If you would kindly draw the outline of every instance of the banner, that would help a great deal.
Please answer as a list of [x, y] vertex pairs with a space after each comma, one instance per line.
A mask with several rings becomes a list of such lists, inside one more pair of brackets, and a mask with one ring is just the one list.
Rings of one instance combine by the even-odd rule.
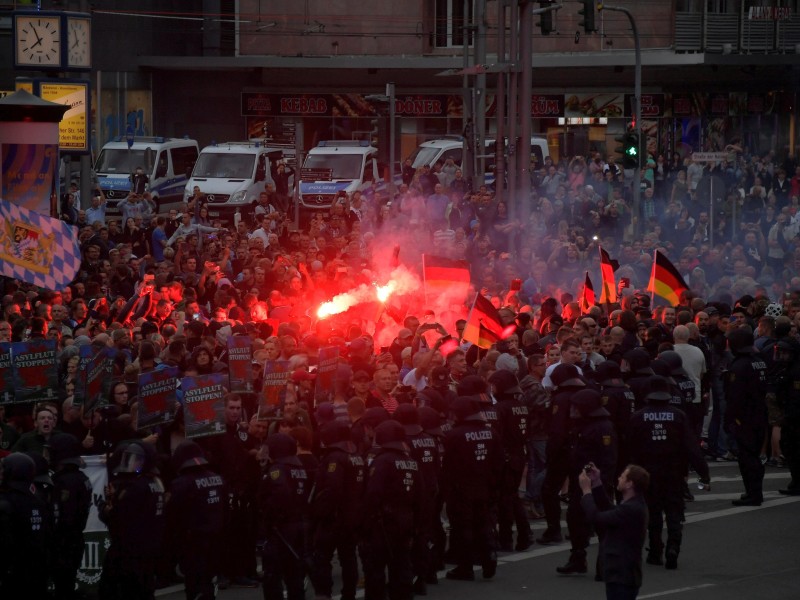
[[77, 236], [77, 229], [57, 219], [23, 208], [0, 198], [0, 274], [41, 287], [51, 290], [59, 290], [71, 283], [79, 270], [81, 259]]
[[319, 354], [318, 368], [316, 372], [315, 395], [315, 402], [317, 405], [322, 402], [332, 401], [333, 397], [333, 392], [334, 376], [337, 369], [339, 354], [339, 347], [325, 347], [320, 349]]
[[95, 352], [95, 348], [90, 345], [84, 345], [79, 348], [79, 359], [78, 368], [75, 381], [75, 385], [73, 399], [73, 406], [81, 406], [86, 401], [86, 382], [88, 365], [94, 356]]
[[92, 358], [88, 361], [85, 371], [85, 392], [84, 401], [87, 407], [97, 407], [109, 403], [111, 387], [113, 378], [113, 360], [116, 353], [116, 349], [105, 347], [96, 352]]
[[78, 590], [87, 597], [96, 597], [97, 587], [100, 581], [105, 554], [110, 542], [110, 537], [107, 529], [99, 517], [96, 502], [105, 497], [105, 487], [108, 481], [108, 475], [105, 462], [105, 456], [87, 456], [83, 457], [86, 466], [82, 470], [89, 479], [92, 486], [92, 501], [86, 526], [84, 530], [84, 551], [82, 560], [76, 576]]
[[259, 400], [258, 413], [258, 420], [265, 420], [276, 416], [279, 408], [282, 407], [285, 400], [286, 391], [286, 387], [291, 375], [289, 365], [289, 361], [268, 361], [265, 363], [264, 374], [263, 390]]
[[140, 374], [138, 380], [138, 407], [136, 428], [139, 430], [170, 422], [174, 417], [177, 406], [176, 392], [178, 380], [179, 369], [175, 366]]
[[13, 402], [14, 394], [14, 383], [11, 354], [11, 343], [0, 343], [0, 404], [5, 404]]
[[56, 340], [34, 340], [32, 341], [12, 343], [11, 350], [15, 391], [13, 403], [49, 401], [58, 400], [58, 372], [56, 358]]
[[252, 366], [252, 341], [250, 337], [246, 336], [229, 336], [227, 340], [229, 381], [230, 385], [230, 391], [238, 393], [254, 393], [254, 388]]
[[224, 397], [227, 392], [225, 388], [225, 374], [211, 374], [183, 378], [181, 385], [184, 395], [183, 404], [184, 410], [185, 434], [188, 439], [217, 435], [225, 433]]

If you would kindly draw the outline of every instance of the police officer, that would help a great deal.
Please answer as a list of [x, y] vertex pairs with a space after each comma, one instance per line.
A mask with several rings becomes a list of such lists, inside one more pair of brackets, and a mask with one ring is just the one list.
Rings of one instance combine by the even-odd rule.
[[752, 331], [747, 327], [740, 327], [728, 333], [728, 342], [733, 358], [724, 377], [727, 406], [725, 415], [727, 429], [735, 438], [739, 451], [737, 459], [745, 490], [743, 496], [731, 503], [736, 506], [760, 506], [763, 500], [762, 486], [765, 469], [760, 459], [761, 448], [767, 432], [767, 411], [765, 402], [766, 386], [766, 363], [756, 352], [753, 346], [754, 337]]
[[[405, 432], [401, 424], [392, 419], [380, 424], [375, 431], [375, 441], [378, 449], [369, 468], [364, 499], [364, 520], [362, 556], [364, 561], [365, 600], [384, 600], [387, 594], [390, 600], [412, 600], [413, 572], [411, 553], [416, 529], [422, 514], [422, 505], [425, 492], [419, 465], [407, 452], [408, 448]], [[388, 569], [388, 588], [386, 573]]]
[[99, 518], [108, 526], [111, 544], [106, 553], [99, 588], [99, 596], [102, 600], [123, 599], [150, 599], [154, 597], [156, 557], [160, 554], [164, 535], [165, 519], [164, 511], [165, 491], [162, 482], [154, 473], [156, 453], [152, 445], [136, 440], [127, 443], [122, 452], [116, 475], [106, 488], [104, 499], [98, 502]]
[[267, 438], [269, 463], [262, 477], [258, 492], [259, 530], [263, 541], [262, 564], [264, 570], [263, 581], [264, 600], [283, 600], [283, 584], [286, 588], [288, 600], [302, 600], [304, 596], [303, 586], [306, 555], [305, 546], [308, 529], [308, 501], [310, 492], [308, 475], [297, 455], [297, 445], [293, 437], [278, 432]]
[[33, 482], [35, 474], [35, 464], [29, 456], [21, 453], [13, 453], [2, 460], [2, 482], [0, 486], [0, 598], [30, 598], [34, 600], [43, 600], [47, 598], [47, 551], [50, 535], [46, 520], [47, 506], [33, 493]]
[[621, 474], [629, 462], [628, 458], [627, 431], [631, 416], [634, 412], [635, 396], [622, 379], [619, 365], [615, 362], [607, 360], [597, 365], [595, 373], [595, 378], [598, 383], [603, 407], [609, 412], [611, 421], [616, 431], [618, 445], [617, 474]]
[[451, 407], [455, 420], [454, 428], [446, 435], [444, 442], [445, 449], [442, 472], [442, 488], [451, 529], [451, 545], [457, 556], [457, 566], [446, 573], [448, 579], [463, 580], [474, 580], [473, 559], [477, 556], [482, 566], [484, 579], [494, 577], [497, 564], [495, 553], [491, 543], [492, 538], [490, 509], [495, 497], [502, 466], [502, 451], [496, 431], [487, 424], [478, 404], [469, 397], [458, 397]]
[[781, 448], [791, 473], [791, 479], [786, 488], [779, 489], [780, 493], [786, 495], [800, 495], [800, 360], [800, 347], [797, 342], [786, 337], [777, 342], [774, 351], [774, 362], [783, 366], [783, 374], [777, 387], [776, 394], [783, 412], [783, 422], [781, 434]]
[[677, 387], [681, 398], [681, 408], [689, 419], [692, 426], [696, 432], [702, 431], [702, 426], [703, 416], [700, 402], [695, 403], [695, 398], [699, 396], [696, 389], [696, 385], [691, 379], [686, 371], [683, 367], [683, 360], [680, 354], [674, 351], [664, 351], [659, 354], [658, 358], [666, 363], [670, 369], [670, 375]]
[[360, 527], [363, 505], [363, 494], [365, 482], [365, 462], [351, 439], [350, 429], [346, 423], [337, 420], [324, 425], [319, 433], [322, 449], [310, 511], [313, 524], [312, 580], [317, 598], [331, 598], [333, 585], [331, 561], [335, 550], [342, 570], [342, 600], [354, 600], [358, 578], [358, 565], [356, 556], [357, 532]]
[[541, 544], [560, 543], [563, 539], [560, 526], [561, 514], [560, 499], [559, 495], [563, 484], [570, 472], [570, 455], [569, 434], [571, 425], [570, 420], [570, 401], [572, 396], [586, 387], [586, 383], [581, 377], [577, 367], [567, 364], [560, 364], [552, 371], [551, 380], [555, 388], [552, 396], [548, 428], [548, 436], [546, 448], [546, 472], [542, 487], [542, 502], [547, 523], [547, 527], [543, 535], [535, 540]]
[[[646, 469], [650, 474], [650, 485], [646, 495], [649, 512], [649, 547], [647, 562], [654, 565], [665, 564], [661, 556], [666, 556], [666, 569], [676, 569], [682, 538], [682, 521], [684, 509], [684, 477], [689, 463], [698, 474], [700, 481], [709, 489], [709, 470], [701, 451], [697, 437], [686, 414], [671, 403], [672, 395], [669, 382], [664, 377], [654, 376], [651, 380], [651, 390], [646, 397], [647, 405], [633, 415], [629, 428], [629, 443], [632, 461]], [[663, 518], [666, 518], [667, 531], [666, 554], [662, 539]]]
[[439, 489], [440, 459], [437, 439], [424, 431], [421, 425], [417, 408], [410, 404], [401, 404], [392, 416], [404, 427], [410, 456], [418, 463], [425, 491], [422, 504], [422, 511], [417, 529], [413, 554], [414, 582], [414, 594], [426, 595], [426, 582], [436, 583], [436, 570], [432, 560], [431, 549], [434, 536], [433, 520]]
[[593, 463], [600, 472], [604, 487], [608, 490], [612, 489], [617, 465], [617, 450], [616, 435], [607, 410], [602, 407], [602, 397], [596, 390], [584, 389], [571, 396], [569, 412], [571, 422], [569, 468], [569, 503], [567, 513], [567, 521], [571, 545], [570, 557], [565, 565], [556, 569], [559, 574], [565, 575], [587, 573], [586, 549], [589, 543], [590, 527], [580, 503], [582, 494], [578, 479], [587, 464]]
[[185, 579], [185, 591], [187, 600], [212, 600], [215, 596], [214, 579], [219, 573], [219, 562], [220, 538], [224, 527], [227, 493], [225, 483], [220, 475], [210, 470], [202, 448], [195, 441], [187, 440], [178, 445], [172, 457], [172, 464], [178, 475], [170, 485], [166, 508], [168, 544], [176, 550], [179, 565]]
[[497, 408], [504, 462], [500, 491], [498, 517], [500, 549], [504, 551], [512, 551], [512, 524], [516, 524], [517, 538], [515, 551], [526, 551], [532, 543], [531, 530], [524, 505], [519, 495], [519, 487], [527, 460], [527, 428], [529, 420], [529, 409], [522, 399], [522, 391], [516, 376], [510, 371], [503, 369], [494, 372], [489, 379], [494, 395], [498, 402]]
[[649, 379], [654, 373], [650, 365], [650, 356], [644, 348], [635, 348], [625, 352], [621, 366], [621, 370], [625, 381], [633, 392], [635, 397], [635, 407], [637, 410], [645, 405], [645, 399], [649, 389]]
[[83, 532], [86, 526], [92, 500], [92, 485], [87, 476], [80, 470], [85, 465], [81, 455], [82, 448], [77, 438], [70, 434], [63, 433], [52, 437], [50, 445], [50, 458], [55, 470], [52, 477], [53, 485], [53, 514], [54, 518], [53, 555], [53, 579], [57, 600], [74, 598], [75, 577], [82, 560], [85, 548]]
[[[445, 426], [442, 422], [442, 415], [431, 407], [423, 406], [418, 408], [419, 423], [425, 434], [432, 435], [436, 442], [436, 453], [438, 460], [435, 464], [436, 469], [437, 491], [435, 501], [435, 507], [432, 522], [433, 535], [431, 553], [431, 571], [426, 579], [426, 583], [436, 583], [436, 572], [445, 568], [444, 556], [447, 540], [447, 536], [442, 523], [441, 516], [444, 506], [444, 500], [440, 483], [444, 451]], [[452, 428], [452, 424], [447, 421], [446, 426], [447, 432]]]

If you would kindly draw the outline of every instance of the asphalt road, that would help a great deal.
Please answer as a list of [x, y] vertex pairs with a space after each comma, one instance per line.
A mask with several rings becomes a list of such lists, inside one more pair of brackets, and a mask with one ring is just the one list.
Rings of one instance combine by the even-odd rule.
[[[712, 490], [699, 492], [694, 485], [695, 501], [687, 504], [684, 540], [677, 571], [667, 571], [662, 567], [644, 564], [644, 582], [638, 598], [674, 598], [678, 600], [795, 600], [800, 598], [800, 497], [783, 497], [776, 490], [789, 482], [789, 475], [786, 469], [768, 467], [765, 482], [765, 503], [760, 507], [734, 507], [729, 503], [743, 492], [736, 463], [712, 463]], [[556, 574], [555, 568], [565, 563], [568, 556], [569, 543], [553, 546], [534, 546], [525, 553], [500, 553], [497, 575], [492, 581], [483, 581], [476, 566], [476, 582], [447, 582], [442, 571], [439, 585], [428, 587], [428, 598], [449, 598], [457, 594], [460, 600], [485, 600], [487, 594], [500, 594], [506, 600], [556, 597], [560, 600], [581, 600], [605, 597], [603, 584], [595, 582], [591, 574], [579, 576], [563, 577]], [[260, 589], [231, 589], [220, 591], [218, 598], [225, 600], [255, 600], [263, 597]], [[158, 596], [170, 600], [184, 598], [183, 590], [177, 586], [159, 591]], [[537, 535], [545, 528], [542, 520], [533, 523]], [[596, 551], [594, 547], [589, 550], [589, 563], [593, 564]], [[306, 598], [314, 598], [313, 589], [309, 587]]]

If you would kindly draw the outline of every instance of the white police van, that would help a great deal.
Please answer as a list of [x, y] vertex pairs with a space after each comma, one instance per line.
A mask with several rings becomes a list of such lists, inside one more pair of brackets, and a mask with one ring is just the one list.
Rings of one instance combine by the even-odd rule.
[[260, 193], [265, 191], [267, 184], [274, 184], [271, 174], [270, 162], [283, 158], [285, 148], [279, 147], [265, 146], [262, 141], [251, 141], [216, 143], [202, 149], [190, 178], [186, 184], [183, 197], [184, 202], [192, 195], [196, 185], [205, 196], [210, 218], [219, 218], [231, 222], [238, 211], [244, 216], [257, 201]]
[[107, 214], [118, 215], [117, 203], [128, 195], [132, 188], [131, 175], [140, 167], [149, 178], [147, 189], [151, 194], [159, 212], [179, 207], [187, 180], [198, 157], [199, 149], [196, 140], [184, 138], [146, 137], [135, 137], [130, 149], [125, 137], [117, 137], [103, 146], [95, 163], [94, 169], [96, 178], [108, 201]]
[[[457, 166], [461, 167], [464, 151], [464, 139], [460, 136], [446, 136], [442, 138], [426, 141], [419, 145], [409, 157], [415, 170], [425, 165], [432, 166], [438, 162], [444, 163], [448, 159], [452, 159]], [[486, 185], [492, 187], [494, 184], [495, 176], [493, 167], [496, 142], [495, 139], [486, 137], [485, 142], [486, 172], [484, 178]], [[539, 165], [544, 165], [544, 159], [550, 156], [549, 150], [546, 139], [541, 137], [531, 137], [531, 155]]]
[[341, 141], [322, 141], [308, 152], [300, 173], [299, 197], [300, 207], [306, 211], [326, 210], [330, 208], [338, 192], [343, 191], [349, 194], [357, 190], [364, 190], [379, 180], [377, 160], [378, 150], [367, 141]]

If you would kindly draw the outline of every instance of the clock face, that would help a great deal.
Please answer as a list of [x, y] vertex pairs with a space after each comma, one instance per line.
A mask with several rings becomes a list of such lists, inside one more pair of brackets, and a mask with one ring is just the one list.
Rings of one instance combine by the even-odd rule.
[[61, 19], [57, 16], [16, 15], [15, 27], [16, 39], [16, 52], [17, 64], [34, 67], [56, 67], [61, 65]]
[[68, 18], [67, 29], [68, 61], [67, 59], [68, 67], [76, 67], [89, 68], [91, 65], [91, 46], [90, 23], [89, 19], [79, 18]]

